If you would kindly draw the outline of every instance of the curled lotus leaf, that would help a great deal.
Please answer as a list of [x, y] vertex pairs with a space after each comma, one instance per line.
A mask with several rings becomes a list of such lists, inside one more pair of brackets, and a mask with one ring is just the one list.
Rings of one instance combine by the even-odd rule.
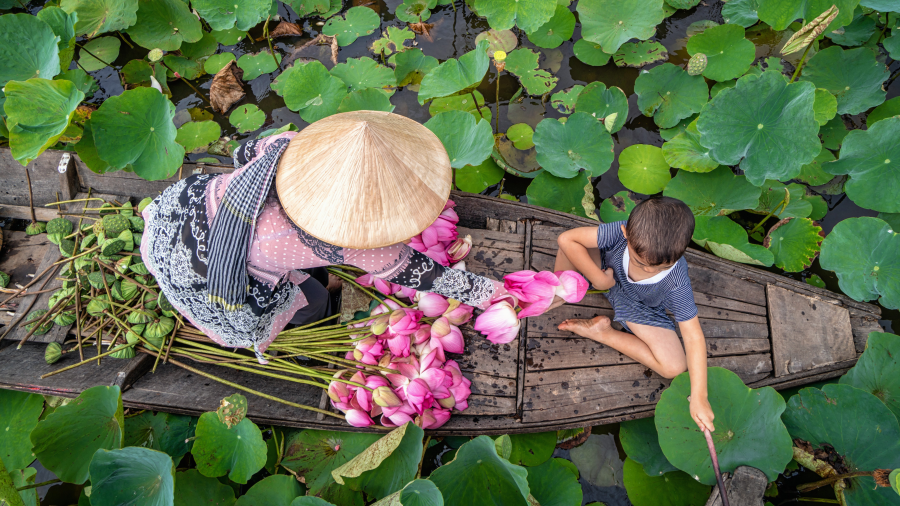
[[661, 192], [671, 179], [670, 167], [667, 162], [661, 148], [655, 146], [642, 144], [636, 144], [626, 147], [619, 155], [619, 165], [618, 176], [622, 184], [628, 189], [640, 194], [651, 195]]
[[[843, 383], [825, 385], [821, 390], [814, 388], [805, 388], [790, 398], [787, 408], [782, 418], [792, 437], [804, 440], [815, 449], [829, 444], [847, 467], [847, 472], [871, 471], [877, 469], [894, 469], [900, 467], [900, 429], [897, 419], [884, 403], [876, 395]], [[846, 504], [890, 504], [897, 501], [896, 492], [887, 487], [876, 487], [872, 476], [861, 476], [847, 479], [849, 486], [842, 490]]]
[[753, 185], [760, 185], [767, 179], [787, 180], [797, 176], [802, 165], [811, 162], [822, 148], [817, 134], [819, 126], [815, 119], [813, 109], [815, 87], [808, 83], [788, 83], [780, 73], [765, 72], [760, 76], [746, 75], [738, 80], [735, 87], [723, 90], [705, 107], [698, 119], [697, 128], [701, 135], [700, 143], [709, 149], [711, 158], [724, 165], [739, 165]]
[[280, 53], [276, 52], [274, 54], [268, 51], [268, 49], [264, 49], [254, 54], [243, 54], [237, 61], [237, 65], [243, 72], [242, 80], [247, 81], [251, 81], [264, 74], [268, 74], [277, 70], [282, 59]]
[[6, 123], [9, 130], [9, 140], [12, 156], [23, 165], [27, 165], [58, 140], [66, 130], [76, 108], [85, 95], [72, 83], [66, 80], [52, 80], [35, 78], [24, 81], [10, 81], [5, 86], [6, 101], [4, 105], [7, 116]]
[[425, 76], [422, 80], [418, 96], [418, 100], [420, 105], [433, 98], [445, 97], [465, 90], [472, 89], [481, 83], [488, 69], [490, 60], [487, 51], [490, 42], [482, 41], [477, 44], [475, 49], [461, 56], [458, 60], [451, 58], [442, 63]]
[[528, 467], [528, 482], [530, 494], [541, 504], [548, 506], [563, 506], [579, 504], [583, 503], [583, 494], [581, 485], [578, 481], [579, 473], [577, 467], [568, 460], [560, 458], [552, 458], [537, 467]]
[[543, 207], [569, 213], [578, 216], [587, 217], [582, 201], [585, 182], [589, 182], [589, 178], [585, 177], [560, 178], [546, 171], [541, 171], [527, 187], [526, 194], [529, 203]]
[[[660, 447], [657, 430], [653, 418], [645, 418], [621, 423], [619, 436], [624, 452], [636, 463], [641, 464], [644, 472], [650, 476], [661, 476], [677, 470], [666, 458]], [[626, 484], [628, 479], [626, 469]]]
[[77, 13], [77, 21], [75, 27], [76, 35], [92, 38], [101, 33], [127, 29], [136, 23], [139, 4], [138, 0], [61, 0], [60, 7], [70, 14]]
[[5, 429], [0, 437], [0, 460], [11, 469], [22, 469], [28, 467], [34, 460], [33, 445], [28, 436], [36, 426], [44, 406], [43, 399], [40, 395], [8, 390], [0, 390], [0, 418], [4, 421]]
[[499, 183], [506, 172], [490, 157], [483, 162], [477, 165], [468, 165], [455, 171], [455, 183], [458, 188], [463, 191], [473, 193], [479, 193], [491, 186]]
[[588, 65], [595, 66], [602, 66], [606, 64], [613, 55], [603, 51], [601, 44], [582, 38], [575, 42], [573, 48], [573, 52], [577, 59]]
[[[339, 504], [350, 504], [355, 501], [341, 502], [338, 498], [349, 490], [347, 486], [337, 485], [330, 472], [341, 466], [359, 454], [380, 438], [380, 434], [373, 434], [312, 430], [304, 430], [288, 434], [282, 463], [284, 467], [305, 477], [309, 493]], [[349, 491], [358, 498], [354, 503], [363, 504], [360, 492]]]
[[900, 202], [896, 197], [900, 191], [900, 129], [900, 117], [892, 117], [878, 122], [866, 130], [853, 130], [844, 139], [838, 160], [822, 164], [823, 171], [836, 175], [850, 175], [844, 187], [847, 195], [853, 202], [861, 207], [878, 211], [892, 213], [900, 212]]
[[376, 63], [373, 59], [366, 57], [360, 58], [348, 58], [346, 62], [338, 64], [331, 70], [331, 74], [341, 79], [349, 88], [350, 92], [371, 88], [385, 89], [384, 93], [392, 93], [387, 89], [397, 85], [393, 69]]
[[759, 19], [777, 31], [785, 30], [793, 22], [798, 19], [813, 20], [829, 10], [832, 6], [836, 6], [838, 14], [822, 31], [829, 32], [851, 23], [853, 19], [853, 12], [859, 0], [758, 0], [759, 7], [757, 11]]
[[512, 464], [498, 455], [493, 441], [490, 437], [482, 435], [464, 444], [457, 450], [455, 458], [450, 462], [436, 469], [429, 478], [439, 489], [446, 504], [463, 504], [476, 506], [501, 505], [527, 506], [529, 493], [526, 468]]
[[565, 124], [555, 119], [549, 118], [542, 120], [534, 131], [533, 139], [537, 152], [537, 161], [545, 170], [559, 177], [575, 177], [581, 169], [585, 169], [588, 174], [594, 177], [601, 175], [609, 169], [614, 157], [611, 137], [602, 124], [589, 114], [582, 112], [576, 112], [569, 117]]
[[489, 44], [487, 51], [491, 56], [498, 51], [502, 51], [506, 53], [512, 52], [518, 45], [517, 35], [510, 30], [499, 30], [491, 29], [480, 33], [476, 36], [475, 41], [476, 45], [483, 40], [487, 40]]
[[351, 92], [343, 98], [338, 109], [339, 113], [363, 110], [392, 112], [395, 106], [391, 104], [389, 96], [381, 90], [376, 88], [368, 88]]
[[381, 38], [374, 42], [371, 49], [374, 53], [389, 56], [396, 52], [402, 52], [411, 49], [410, 47], [405, 45], [405, 41], [415, 39], [415, 34], [406, 27], [401, 29], [396, 27], [391, 26], [386, 29]]
[[441, 140], [449, 156], [451, 167], [460, 168], [469, 165], [477, 165], [489, 158], [494, 144], [491, 126], [489, 122], [482, 120], [478, 120], [470, 114], [462, 111], [449, 111], [440, 113], [423, 124], [428, 128]]
[[507, 30], [517, 26], [527, 33], [533, 32], [549, 21], [554, 14], [557, 6], [557, 0], [521, 0], [517, 2], [510, 2], [506, 0], [474, 0], [472, 7], [481, 16], [486, 17], [492, 29], [499, 30]]
[[574, 15], [568, 7], [560, 4], [556, 6], [556, 10], [551, 18], [537, 29], [528, 33], [528, 39], [538, 47], [551, 49], [559, 47], [562, 43], [570, 39], [573, 35], [576, 21]]
[[85, 44], [80, 51], [80, 57], [77, 64], [85, 71], [90, 72], [100, 70], [112, 64], [118, 56], [120, 51], [121, 42], [118, 38], [111, 36], [106, 36], [93, 39]]
[[696, 243], [722, 258], [742, 263], [754, 265], [771, 266], [774, 261], [773, 253], [763, 246], [749, 243], [746, 230], [726, 216], [696, 216], [695, 227], [692, 238]]
[[826, 89], [837, 97], [837, 114], [858, 114], [881, 104], [885, 101], [886, 92], [883, 88], [883, 84], [888, 78], [890, 74], [883, 62], [879, 62], [868, 48], [858, 48], [846, 50], [838, 46], [831, 46], [816, 53], [805, 65], [799, 80], [812, 82], [818, 88]]
[[720, 165], [710, 157], [709, 150], [700, 143], [700, 136], [695, 120], [688, 124], [684, 131], [678, 134], [663, 144], [662, 149], [666, 161], [670, 166], [693, 172], [710, 172]]
[[330, 74], [321, 62], [313, 61], [298, 67], [294, 65], [294, 70], [284, 83], [283, 94], [287, 107], [291, 110], [299, 112], [304, 121], [311, 123], [335, 113], [343, 99], [347, 94], [347, 86], [342, 80]]
[[699, 112], [708, 101], [709, 90], [702, 76], [689, 76], [686, 71], [668, 62], [646, 71], [642, 71], [635, 81], [634, 90], [638, 97], [637, 106], [645, 116], [652, 116], [656, 124], [661, 128], [669, 128], [677, 125], [679, 121]]
[[602, 222], [607, 223], [626, 220], [637, 203], [632, 193], [627, 191], [621, 191], [603, 201], [599, 208], [599, 217]]
[[755, 58], [755, 47], [753, 43], [745, 38], [744, 28], [734, 24], [726, 24], [709, 28], [688, 40], [686, 48], [690, 55], [705, 54], [707, 58], [707, 65], [702, 71], [703, 76], [716, 81], [725, 81], [742, 76], [751, 66]]
[[632, 506], [661, 506], [674, 503], [670, 499], [677, 498], [677, 504], [704, 504], [710, 493], [711, 487], [698, 482], [685, 472], [675, 470], [660, 476], [646, 472], [646, 467], [627, 457], [624, 464], [623, 482]]
[[164, 51], [172, 51], [181, 49], [183, 43], [191, 43], [200, 41], [203, 36], [200, 20], [191, 12], [187, 4], [179, 0], [140, 1], [137, 15], [138, 21], [127, 32], [133, 41], [143, 47], [150, 49], [160, 49]]
[[439, 65], [438, 61], [434, 56], [426, 55], [420, 48], [413, 48], [391, 56], [388, 62], [395, 66], [394, 71], [396, 86], [401, 87], [408, 87], [413, 91], [419, 91], [419, 86], [426, 75]]
[[49, 25], [35, 16], [28, 14], [5, 14], [0, 17], [0, 88], [10, 81], [23, 81], [35, 78], [51, 79], [60, 72], [60, 62], [57, 44], [58, 38]]
[[690, 207], [695, 216], [722, 216], [738, 210], [754, 209], [758, 206], [761, 190], [747, 181], [745, 176], [737, 176], [727, 167], [720, 167], [706, 174], [693, 173], [686, 171], [679, 171], [666, 187], [663, 194], [683, 201]]
[[266, 18], [272, 5], [271, 0], [244, 0], [237, 2], [230, 0], [194, 0], [190, 5], [209, 25], [212, 30], [219, 31], [234, 29], [245, 31], [257, 25]]
[[375, 11], [367, 7], [357, 6], [349, 9], [344, 16], [337, 16], [333, 17], [327, 21], [322, 30], [323, 34], [336, 37], [339, 45], [342, 47], [350, 45], [358, 38], [363, 36], [372, 34], [380, 26], [381, 20]]
[[610, 134], [618, 132], [624, 125], [628, 116], [628, 100], [624, 92], [619, 88], [615, 86], [607, 88], [604, 83], [598, 81], [589, 84], [583, 88], [576, 100], [573, 111], [587, 113], [601, 122]]
[[[858, 301], [868, 301], [878, 298], [881, 305], [890, 309], [900, 309], [900, 256], [896, 255], [900, 248], [900, 234], [890, 225], [881, 219], [869, 217], [847, 218], [837, 224], [822, 243], [819, 261], [822, 268], [836, 272], [841, 291]], [[859, 246], [866, 245], [865, 249]]]
[[820, 234], [822, 229], [809, 218], [785, 218], [774, 225], [767, 234], [763, 243], [773, 254], [775, 265], [787, 272], [799, 272], [808, 268], [818, 255], [823, 238]]
[[[708, 371], [709, 383], [708, 400], [716, 416], [716, 430], [712, 433], [721, 472], [732, 472], [741, 465], [748, 465], [763, 471], [769, 480], [774, 480], [792, 458], [792, 440], [780, 417], [785, 410], [785, 401], [772, 387], [753, 389], [747, 387], [735, 373], [723, 368], [711, 367]], [[655, 419], [661, 449], [671, 463], [705, 485], [717, 483], [705, 437], [689, 414], [690, 381], [687, 373], [681, 373], [663, 393], [657, 406]]]
[[868, 336], [866, 348], [856, 365], [840, 378], [840, 383], [850, 385], [868, 392], [879, 398], [898, 419], [900, 419], [900, 337], [894, 334], [878, 332], [871, 332]]
[[577, 10], [582, 26], [582, 34], [583, 38], [601, 45], [603, 51], [609, 54], [614, 54], [626, 42], [632, 39], [646, 40], [655, 34], [656, 28], [664, 19], [663, 0], [588, 0], [578, 3]]
[[120, 449], [98, 449], [90, 462], [90, 473], [92, 490], [91, 504], [95, 506], [114, 506], [134, 501], [134, 497], [140, 497], [140, 501], [135, 503], [143, 505], [171, 504], [174, 500], [175, 465], [169, 455], [153, 449], [137, 447], [128, 447]]
[[617, 66], [639, 68], [654, 62], [663, 61], [669, 57], [665, 46], [655, 41], [642, 41], [640, 42], [631, 42], [623, 44], [619, 49], [614, 56], [614, 61]]
[[558, 78], [551, 75], [549, 72], [538, 67], [538, 61], [541, 55], [526, 48], [520, 48], [511, 52], [506, 59], [506, 70], [517, 77], [524, 88], [526, 93], [530, 95], [542, 95], [551, 91], [555, 88]]
[[262, 439], [261, 431], [253, 422], [246, 418], [231, 429], [219, 421], [216, 412], [207, 412], [200, 416], [196, 429], [196, 437], [192, 451], [199, 472], [205, 476], [212, 477], [227, 476], [234, 482], [244, 484], [258, 471], [263, 468], [266, 460], [266, 446]]
[[255, 506], [259, 505], [274, 506], [291, 506], [292, 502], [297, 498], [304, 495], [306, 491], [306, 487], [295, 478], [291, 476], [281, 475], [272, 475], [261, 480], [256, 483], [243, 495], [235, 502], [235, 506]]
[[75, 31], [74, 26], [77, 19], [77, 15], [70, 15], [58, 7], [50, 6], [46, 6], [35, 14], [37, 18], [47, 23], [58, 37], [57, 46], [59, 50], [60, 64], [60, 70], [67, 70], [74, 55], [75, 39]]
[[349, 486], [352, 490], [359, 490], [380, 499], [400, 490], [415, 477], [423, 450], [422, 441], [424, 437], [424, 431], [409, 421], [384, 436], [347, 462], [331, 471], [331, 475], [338, 484]]

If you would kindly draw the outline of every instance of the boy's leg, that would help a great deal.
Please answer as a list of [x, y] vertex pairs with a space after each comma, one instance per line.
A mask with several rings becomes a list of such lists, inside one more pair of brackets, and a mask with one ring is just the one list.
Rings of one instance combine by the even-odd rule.
[[[562, 249], [558, 249], [554, 268], [554, 272], [569, 270], [577, 271], [576, 267], [571, 262], [566, 256]], [[601, 265], [601, 260], [599, 248], [591, 248], [587, 251], [598, 267]]]
[[686, 356], [680, 341], [673, 330], [628, 322], [628, 326], [634, 334], [619, 331], [611, 327], [610, 318], [603, 316], [599, 316], [592, 319], [577, 319], [567, 320], [559, 325], [559, 329], [571, 331], [581, 336], [586, 337], [608, 346], [636, 360], [666, 378], [672, 378], [687, 370]]

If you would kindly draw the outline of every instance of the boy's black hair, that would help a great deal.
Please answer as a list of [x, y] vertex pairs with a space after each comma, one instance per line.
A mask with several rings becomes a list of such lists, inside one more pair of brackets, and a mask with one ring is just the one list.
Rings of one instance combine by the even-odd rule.
[[629, 216], [626, 226], [627, 240], [636, 254], [653, 266], [675, 263], [682, 257], [692, 238], [695, 224], [694, 217], [689, 207], [676, 198], [656, 196], [638, 203]]

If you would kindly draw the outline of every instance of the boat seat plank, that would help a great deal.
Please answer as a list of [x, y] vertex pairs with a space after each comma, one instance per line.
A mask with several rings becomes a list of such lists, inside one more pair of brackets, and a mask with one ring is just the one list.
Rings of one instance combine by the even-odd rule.
[[[28, 319], [27, 314], [36, 310], [49, 310], [49, 300], [54, 292], [45, 292], [40, 294], [21, 297], [17, 299], [19, 305], [15, 312], [14, 320], [23, 315], [26, 315], [10, 333], [6, 335], [5, 340], [21, 341], [29, 332], [23, 324]], [[54, 324], [48, 332], [42, 335], [33, 335], [29, 337], [29, 341], [38, 343], [63, 342], [71, 325], [63, 327]], [[58, 246], [48, 242], [48, 246], [44, 251], [44, 255], [36, 269], [36, 273], [41, 273], [55, 262], [61, 258]], [[55, 271], [51, 270], [46, 276], [53, 276], [49, 280], [45, 278], [37, 282], [33, 287], [36, 291], [40, 291], [42, 285], [44, 290], [54, 290], [60, 288], [63, 282], [58, 279], [58, 274], [61, 267], [57, 267]], [[46, 286], [43, 282], [47, 281]]]
[[[128, 366], [131, 361], [106, 357], [102, 358], [100, 365], [87, 364], [41, 380], [40, 376], [78, 362], [79, 357], [77, 352], [66, 353], [56, 364], [48, 365], [44, 358], [46, 345], [28, 342], [20, 350], [11, 344], [0, 351], [0, 388], [36, 392], [46, 395], [55, 395], [67, 397], [75, 397], [85, 389], [100, 385], [112, 385], [120, 371], [128, 372]], [[84, 347], [85, 360], [97, 356], [96, 347]]]
[[860, 354], [864, 352], [866, 347], [868, 337], [870, 332], [884, 332], [884, 328], [882, 328], [877, 319], [872, 317], [851, 317], [850, 320], [855, 348], [856, 353]]
[[[57, 191], [61, 200], [71, 199], [73, 194], [77, 189], [77, 176], [74, 167], [75, 153], [58, 150], [47, 150], [27, 165], [30, 179], [34, 206], [38, 207], [57, 201]], [[30, 204], [27, 180], [24, 167], [12, 157], [10, 149], [7, 147], [0, 149], [0, 178], [3, 182], [3, 188], [0, 192], [0, 205], [22, 206], [27, 209]], [[64, 156], [68, 156], [64, 172], [60, 173], [58, 168]]]
[[[464, 413], [468, 416], [499, 415], [513, 415], [516, 411], [516, 403], [514, 397], [503, 397], [487, 396], [472, 394], [468, 399], [468, 406]], [[460, 412], [454, 410], [454, 416], [460, 415]]]
[[[471, 381], [470, 389], [473, 395], [477, 395], [501, 397], [516, 397], [516, 379], [512, 378], [502, 378], [483, 374], [468, 372], [463, 372], [463, 375]], [[447, 359], [453, 359], [454, 357], [451, 353]]]
[[[43, 259], [48, 249], [56, 246], [47, 239], [46, 234], [31, 236], [22, 231], [3, 231], [3, 247], [0, 253], [0, 271], [4, 272], [10, 276], [10, 282], [7, 288], [16, 290], [16, 284], [26, 285], [33, 279], [28, 275], [36, 275], [38, 266]], [[1, 296], [5, 299], [9, 294]], [[10, 302], [19, 302], [14, 299]], [[33, 288], [29, 289], [37, 291]]]
[[459, 236], [471, 235], [473, 240], [472, 249], [465, 259], [466, 269], [471, 272], [497, 280], [501, 280], [504, 275], [524, 269], [524, 235], [520, 234], [474, 229], [466, 229], [459, 227]]
[[[767, 289], [772, 332], [772, 347], [775, 377], [779, 377], [853, 359], [856, 354], [849, 314], [847, 308], [831, 304], [769, 284]], [[817, 336], [811, 340], [809, 336]]]
[[473, 248], [490, 249], [497, 249], [514, 253], [521, 256], [524, 253], [525, 241], [524, 235], [513, 232], [494, 231], [483, 229], [476, 229], [457, 227], [459, 237], [464, 237], [469, 234], [472, 238]]
[[493, 344], [478, 332], [473, 329], [469, 324], [461, 328], [465, 342], [465, 353], [461, 355], [451, 354], [447, 357], [457, 361], [462, 372], [466, 373], [470, 372], [495, 377], [515, 380], [517, 372], [517, 361], [518, 337], [509, 343], [503, 344]]

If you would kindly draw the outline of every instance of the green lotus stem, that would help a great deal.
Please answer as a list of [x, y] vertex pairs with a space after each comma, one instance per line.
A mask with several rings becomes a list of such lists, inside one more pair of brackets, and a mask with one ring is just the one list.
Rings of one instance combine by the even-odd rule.
[[[777, 213], [779, 214], [783, 212], [786, 208], [789, 197], [789, 190], [785, 188], [786, 197], [771, 211], [752, 229], [748, 233], [748, 235], [752, 235], [754, 233], [771, 217]], [[780, 211], [779, 208], [783, 208]]]
[[[237, 389], [256, 395], [260, 397], [294, 407], [309, 410], [343, 420], [344, 416], [314, 407], [304, 405], [284, 400], [243, 386], [226, 380], [179, 362], [173, 359], [169, 359], [169, 362], [193, 373], [207, 378]], [[139, 351], [155, 356], [157, 354], [145, 349]]]
[[423, 446], [423, 452], [422, 456], [418, 465], [418, 469], [416, 475], [416, 479], [420, 479], [423, 465], [425, 458], [425, 452], [428, 448], [431, 439], [430, 435], [426, 437]]
[[607, 293], [610, 291], [608, 290], [591, 289], [586, 291], [586, 294], [600, 294]]
[[[44, 379], [50, 376], [87, 364], [95, 359], [88, 359], [51, 372], [43, 375], [39, 378]], [[135, 344], [123, 344], [105, 352], [100, 353], [95, 358], [99, 359], [101, 357], [106, 356], [126, 348], [133, 347]], [[99, 344], [101, 340], [98, 338], [97, 343]]]
[[73, 203], [77, 202], [100, 201], [104, 201], [104, 199], [95, 197], [93, 198], [87, 197], [89, 198], [69, 200], [53, 202], [45, 205], [45, 207], [62, 204]]
[[158, 64], [159, 63], [163, 65], [167, 69], [170, 71], [183, 82], [186, 84], [205, 101], [211, 106], [210, 100], [204, 95], [193, 85], [187, 80], [183, 77], [177, 72], [167, 65], [163, 60], [159, 60]]
[[134, 46], [126, 39], [122, 33], [117, 30], [116, 32], [119, 36], [122, 41], [126, 43], [129, 47], [129, 48], [134, 49]]
[[[327, 389], [328, 385], [313, 381], [296, 378], [252, 368], [240, 366], [236, 364], [228, 363], [208, 362], [204, 360], [199, 360], [199, 361], [217, 365], [228, 368], [252, 373], [270, 377], [283, 380]], [[190, 357], [192, 353], [182, 352], [186, 355]], [[364, 385], [356, 384], [359, 387], [366, 388]]]
[[100, 249], [99, 245], [94, 247], [89, 249], [77, 255], [71, 257], [65, 258], [52, 264], [53, 266], [68, 262], [86, 255]]
[[874, 471], [857, 471], [859, 472], [854, 472], [832, 476], [819, 481], [814, 482], [801, 485], [797, 487], [797, 490], [802, 493], [808, 492], [816, 489], [825, 486], [838, 482], [844, 479], [869, 476], [870, 477], [874, 475]]
[[98, 297], [84, 296], [90, 300], [99, 300], [104, 303], [112, 305], [128, 310], [134, 311], [142, 314], [151, 318], [153, 318], [157, 315], [141, 309], [131, 307], [108, 300], [103, 300]]
[[353, 266], [343, 264], [338, 267], [342, 270], [347, 270], [357, 272], [364, 274], [368, 273], [363, 269]]
[[[24, 344], [36, 331], [40, 329], [43, 325], [50, 317], [54, 317], [64, 308], [65, 308], [74, 296], [74, 295], [62, 300], [58, 301], [55, 305], [40, 318], [37, 321], [32, 328], [20, 341], [16, 349], [21, 349]], [[28, 325], [36, 320], [30, 320], [23, 325]]]
[[474, 90], [469, 92], [472, 97], [474, 102], [478, 113], [481, 118], [481, 119], [485, 119], [481, 111], [481, 107], [478, 103], [476, 96], [474, 94]]
[[25, 486], [17, 488], [16, 490], [19, 491], [27, 490], [37, 488], [44, 486], [62, 482], [63, 481], [57, 478], [43, 482]]
[[77, 348], [79, 355], [79, 360], [83, 361], [84, 357], [81, 338], [82, 336], [82, 318], [79, 316], [82, 315], [81, 297], [80, 299], [81, 289], [80, 285], [76, 285], [75, 289], [76, 309], [76, 324]]
[[812, 41], [807, 47], [804, 52], [795, 70], [789, 83], [793, 83], [798, 76], [802, 67], [803, 67], [806, 57], [813, 44], [816, 41]]
[[111, 266], [96, 258], [95, 257], [94, 261], [114, 274], [120, 276], [125, 279], [133, 283], [139, 287], [143, 289], [149, 293], [154, 296], [158, 296], [157, 292], [135, 280], [135, 279], [125, 274], [118, 271]]
[[108, 63], [95, 55], [89, 50], [88, 50], [81, 44], [77, 42], [76, 41], [76, 45], [79, 47], [84, 51], [97, 60], [107, 66], [113, 66], [109, 63]]
[[324, 323], [325, 322], [333, 319], [341, 315], [339, 314], [341, 313], [337, 313], [331, 316], [330, 316], [318, 321], [300, 326], [293, 329], [291, 330], [297, 330], [306, 329], [310, 327], [314, 326], [320, 323]]
[[[332, 273], [350, 283], [368, 295], [372, 298], [378, 300], [382, 300], [370, 291], [365, 288], [358, 283], [351, 277], [345, 273], [338, 270], [332, 268], [328, 268], [328, 272]], [[402, 302], [398, 299], [390, 295], [386, 295], [382, 294], [387, 298], [392, 300], [402, 307], [409, 307], [408, 305]]]
[[280, 70], [280, 63], [277, 58], [274, 51], [271, 40], [269, 36], [269, 31], [268, 27], [271, 16], [266, 19], [264, 26], [264, 37], [265, 37], [272, 56], [276, 64], [276, 68]]
[[500, 98], [499, 100], [500, 86], [500, 79], [501, 71], [497, 69], [496, 85], [495, 106], [495, 114], [496, 118], [495, 121], [496, 125], [496, 129], [495, 133], [499, 133], [499, 122], [500, 118], [499, 111], [499, 106]]

